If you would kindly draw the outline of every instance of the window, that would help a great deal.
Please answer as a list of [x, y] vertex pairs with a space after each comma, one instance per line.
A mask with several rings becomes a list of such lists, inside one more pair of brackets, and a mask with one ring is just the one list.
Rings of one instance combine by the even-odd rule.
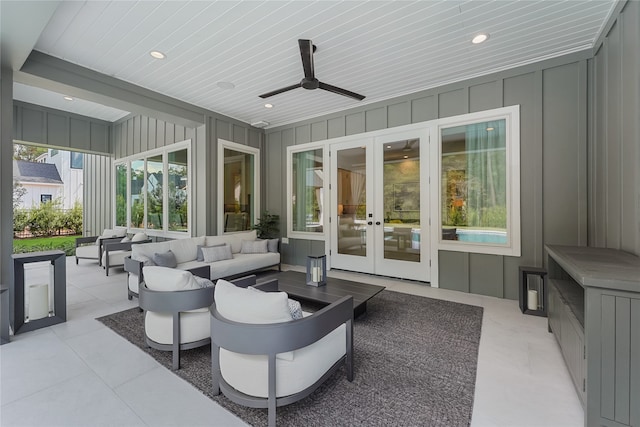
[[115, 222], [116, 226], [125, 227], [127, 226], [127, 164], [116, 164], [116, 198], [115, 202], [116, 210], [116, 218]]
[[50, 202], [52, 201], [52, 195], [50, 194], [41, 194], [40, 198], [41, 202], [41, 203]]
[[519, 143], [511, 115], [504, 115], [488, 120], [476, 120], [451, 126], [440, 126], [440, 198], [439, 202], [440, 214], [440, 248], [454, 250], [520, 256], [519, 199]]
[[256, 222], [259, 205], [259, 149], [219, 139], [218, 153], [219, 157], [218, 174], [218, 194], [222, 197], [218, 198], [218, 210], [220, 214], [218, 222], [218, 229], [220, 234], [224, 233], [250, 230]]
[[309, 239], [324, 238], [326, 210], [325, 195], [325, 169], [324, 148], [315, 144], [306, 144], [299, 146], [292, 146], [287, 148], [287, 200], [292, 201], [288, 205], [287, 220], [288, 235], [296, 236]]
[[188, 220], [187, 209], [188, 172], [187, 165], [187, 149], [168, 153], [168, 207], [169, 220], [168, 229], [171, 231], [187, 231]]
[[162, 234], [169, 232], [189, 233], [190, 170], [189, 165], [190, 141], [185, 141], [162, 148], [143, 153], [115, 162], [115, 225], [122, 226], [144, 229], [148, 232], [156, 231]]
[[82, 153], [74, 152], [70, 152], [70, 167], [73, 169], [82, 169], [83, 167], [83, 157], [84, 157]]

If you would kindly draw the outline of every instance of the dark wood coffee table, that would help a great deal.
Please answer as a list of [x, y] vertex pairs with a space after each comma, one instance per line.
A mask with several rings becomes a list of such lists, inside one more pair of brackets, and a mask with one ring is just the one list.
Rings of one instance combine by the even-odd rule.
[[291, 271], [285, 271], [269, 277], [278, 278], [278, 290], [286, 292], [290, 296], [294, 298], [328, 305], [336, 301], [345, 296], [351, 295], [353, 297], [354, 311], [354, 318], [366, 313], [366, 309], [367, 301], [386, 288], [383, 286], [373, 285], [328, 277], [326, 286], [317, 287], [306, 285], [306, 273]]

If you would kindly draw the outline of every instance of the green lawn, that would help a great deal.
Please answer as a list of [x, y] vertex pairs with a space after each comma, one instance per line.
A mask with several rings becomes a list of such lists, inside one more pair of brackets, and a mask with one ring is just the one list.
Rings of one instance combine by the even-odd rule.
[[68, 255], [75, 255], [75, 239], [80, 236], [72, 235], [70, 236], [40, 237], [40, 238], [13, 239], [13, 253], [20, 253], [41, 251], [57, 249], [62, 250]]

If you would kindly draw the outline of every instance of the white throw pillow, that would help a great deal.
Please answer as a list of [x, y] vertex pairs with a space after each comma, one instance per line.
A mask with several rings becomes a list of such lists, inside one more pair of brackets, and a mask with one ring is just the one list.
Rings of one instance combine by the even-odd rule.
[[143, 274], [146, 285], [149, 289], [157, 291], [178, 291], [183, 290], [198, 289], [202, 287], [189, 271], [157, 266], [151, 266], [147, 267], [144, 267]]
[[130, 237], [126, 236], [119, 242], [124, 243], [130, 242], [132, 241]]
[[230, 320], [238, 322], [254, 324], [267, 324], [291, 321], [292, 319], [288, 304], [288, 295], [284, 292], [256, 292], [253, 290], [238, 287], [231, 283], [223, 279], [219, 279], [216, 284], [214, 297], [218, 312], [224, 317]]
[[143, 232], [138, 232], [131, 238], [131, 242], [136, 242], [143, 241], [148, 239], [148, 236]]
[[220, 261], [229, 259], [233, 259], [230, 245], [224, 244], [224, 245], [208, 247], [202, 247], [203, 259], [205, 263]]

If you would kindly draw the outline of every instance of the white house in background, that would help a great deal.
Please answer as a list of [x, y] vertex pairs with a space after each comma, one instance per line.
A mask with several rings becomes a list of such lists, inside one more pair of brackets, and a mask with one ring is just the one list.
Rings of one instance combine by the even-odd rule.
[[28, 209], [39, 206], [41, 202], [53, 200], [63, 197], [64, 193], [64, 185], [57, 168], [54, 164], [18, 160], [14, 160], [13, 165], [13, 181], [21, 184], [27, 190], [22, 198], [20, 208]]
[[48, 152], [41, 155], [36, 159], [37, 162], [51, 164], [55, 165], [64, 184], [62, 198], [62, 209], [71, 209], [77, 200], [82, 204], [83, 200], [83, 163], [84, 157], [83, 153], [66, 151], [54, 149], [49, 149]]

